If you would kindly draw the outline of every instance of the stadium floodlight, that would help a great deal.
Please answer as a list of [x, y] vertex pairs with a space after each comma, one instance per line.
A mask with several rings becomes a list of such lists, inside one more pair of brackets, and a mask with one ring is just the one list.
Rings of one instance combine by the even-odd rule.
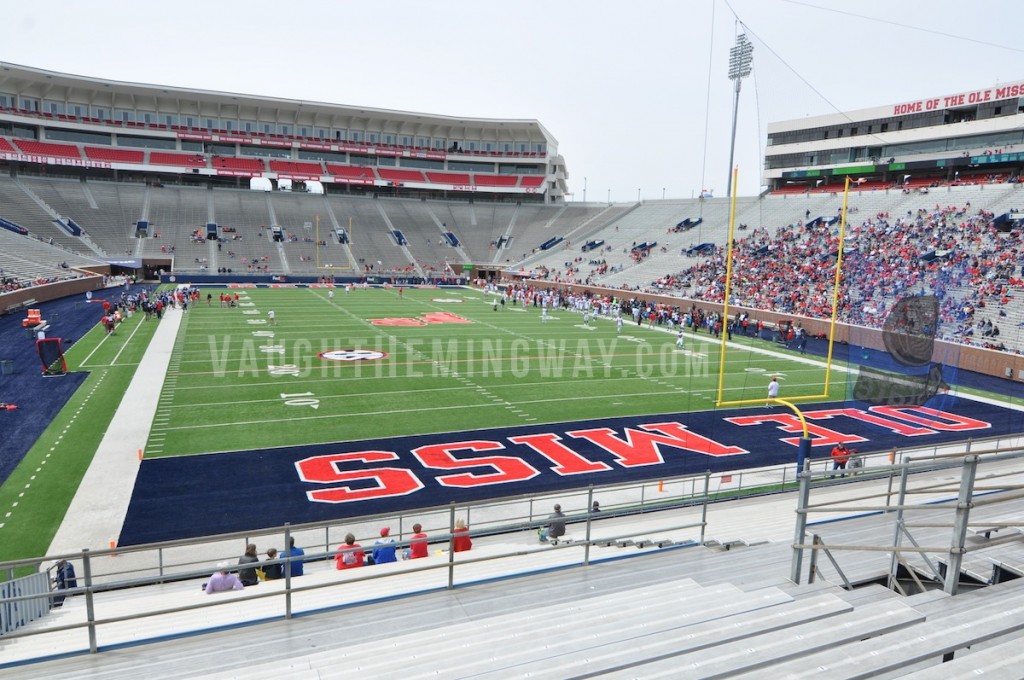
[[728, 76], [730, 80], [734, 81], [734, 102], [729, 162], [729, 175], [727, 196], [731, 196], [733, 189], [733, 168], [739, 98], [742, 79], [750, 75], [752, 60], [753, 46], [743, 33], [736, 36], [735, 46], [730, 49], [730, 55]]

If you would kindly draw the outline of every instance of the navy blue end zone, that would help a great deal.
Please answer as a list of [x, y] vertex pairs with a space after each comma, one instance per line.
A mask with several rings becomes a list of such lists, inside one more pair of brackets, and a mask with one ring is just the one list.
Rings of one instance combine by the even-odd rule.
[[[800, 423], [788, 409], [773, 407], [645, 416], [393, 438], [377, 440], [143, 460], [118, 544], [129, 545], [321, 521], [524, 494], [539, 494], [589, 486], [643, 481], [796, 462]], [[840, 440], [863, 452], [1019, 433], [1024, 413], [972, 400], [943, 396], [923, 407], [869, 406], [850, 402], [801, 406], [812, 432], [812, 458], [827, 458], [833, 445]]]
[[[21, 325], [25, 313], [0, 316], [0, 359], [14, 369], [13, 373], [0, 372], [0, 402], [15, 404], [17, 409], [0, 413], [0, 485], [6, 480], [75, 392], [90, 374], [86, 371], [70, 373], [57, 377], [43, 377], [33, 335]], [[118, 287], [94, 291], [92, 304], [82, 294], [31, 306], [42, 310], [42, 317], [50, 324], [49, 337], [62, 339], [64, 352], [96, 325], [102, 310], [98, 303], [106, 299], [114, 303], [125, 289]], [[129, 292], [137, 292], [142, 286], [133, 286]]]

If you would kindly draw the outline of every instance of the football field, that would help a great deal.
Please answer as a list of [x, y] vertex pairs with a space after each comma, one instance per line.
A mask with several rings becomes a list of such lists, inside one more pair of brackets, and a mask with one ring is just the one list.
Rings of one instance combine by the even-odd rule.
[[[763, 339], [734, 337], [721, 362], [721, 344], [704, 331], [687, 330], [681, 347], [674, 332], [605, 317], [587, 320], [578, 312], [496, 304], [494, 294], [468, 288], [214, 288], [183, 316], [118, 542], [125, 545], [379, 515], [506, 497], [557, 494], [566, 490], [794, 464], [802, 431], [810, 434], [812, 458], [825, 458], [840, 440], [864, 452], [919, 445], [1001, 434], [1015, 423], [998, 404], [943, 394], [923, 405], [869, 404], [850, 399], [851, 383], [845, 367], [834, 374], [824, 398], [825, 362]], [[771, 376], [782, 383], [780, 398], [801, 402], [799, 415], [780, 403], [766, 404]], [[223, 306], [216, 295], [227, 289], [236, 305]], [[719, 399], [719, 365], [724, 378]]]
[[[812, 458], [823, 459], [840, 440], [864, 452], [998, 435], [1016, 428], [1021, 416], [999, 402], [950, 391], [919, 407], [869, 404], [852, 399], [852, 376], [842, 364], [832, 374], [828, 398], [823, 398], [826, 370], [821, 355], [803, 355], [767, 340], [735, 336], [726, 348], [706, 331], [687, 330], [679, 347], [676, 331], [602, 317], [586, 321], [580, 312], [496, 304], [495, 294], [471, 288], [252, 287], [202, 288], [202, 298], [166, 324], [134, 314], [110, 337], [96, 326], [68, 352], [69, 369], [85, 380], [0, 492], [12, 512], [3, 526], [12, 557], [44, 553], [70, 505], [89, 485], [78, 486], [94, 458], [113, 464], [95, 498], [82, 506], [102, 513], [95, 521], [102, 539], [125, 545], [402, 512], [503, 497], [557, 494], [567, 490], [794, 464], [802, 430], [810, 432]], [[780, 398], [798, 402], [801, 415], [778, 403], [764, 409], [771, 376], [780, 378]], [[128, 438], [110, 423], [124, 410], [143, 431]], [[151, 397], [137, 401], [129, 388], [141, 379]], [[160, 339], [160, 361], [150, 358], [151, 340]], [[219, 303], [222, 294], [237, 296], [234, 306]], [[138, 476], [129, 468], [139, 446]], [[121, 488], [123, 501], [113, 502], [113, 488]]]
[[[321, 288], [237, 289], [237, 307], [222, 307], [215, 293], [209, 306], [204, 296], [185, 316], [145, 454], [146, 458], [309, 444], [634, 415], [674, 413], [713, 408], [717, 393], [720, 343], [707, 332], [687, 331], [683, 348], [676, 345], [676, 334], [626, 321], [620, 333], [611, 318], [596, 318], [587, 324], [578, 312], [493, 304], [493, 295], [462, 289], [401, 289], [393, 287], [351, 290]], [[783, 398], [822, 393], [824, 368], [733, 346], [726, 357], [723, 401], [764, 398], [770, 375], [781, 376]]]

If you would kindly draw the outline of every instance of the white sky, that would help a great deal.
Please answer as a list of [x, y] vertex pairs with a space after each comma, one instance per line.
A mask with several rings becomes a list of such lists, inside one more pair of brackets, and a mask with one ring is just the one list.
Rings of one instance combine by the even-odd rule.
[[1017, 47], [1024, 11], [1021, 0], [861, 0], [855, 3], [830, 0], [520, 0], [514, 3], [477, 0], [358, 2], [339, 0], [147, 3], [136, 0], [48, 0], [43, 3], [4, 3], [0, 61], [107, 79], [460, 116], [538, 119], [556, 138], [566, 160], [574, 199], [595, 201], [690, 197], [706, 187], [723, 197], [726, 191], [733, 96], [726, 65], [736, 32], [735, 11], [755, 46], [753, 75], [743, 82], [735, 161], [740, 170], [739, 194], [759, 191], [766, 123], [913, 100], [1024, 80], [1024, 49]]

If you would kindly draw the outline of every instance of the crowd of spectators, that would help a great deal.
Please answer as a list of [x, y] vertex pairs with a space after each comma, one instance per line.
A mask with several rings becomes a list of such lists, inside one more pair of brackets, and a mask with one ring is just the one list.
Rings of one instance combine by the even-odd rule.
[[0, 270], [0, 293], [6, 293], [28, 288], [82, 277], [80, 274], [71, 274], [48, 276], [47, 277], [39, 276], [32, 278], [25, 278], [7, 275], [3, 270]]
[[[933, 206], [894, 217], [884, 211], [847, 227], [843, 258], [843, 278], [839, 298], [839, 318], [847, 322], [879, 328], [897, 299], [910, 295], [934, 294], [941, 300], [940, 337], [953, 341], [1005, 350], [997, 329], [975, 323], [975, 311], [986, 306], [1007, 307], [1024, 283], [1019, 275], [1020, 231], [1001, 232], [994, 225], [992, 212], [965, 206]], [[730, 290], [731, 304], [769, 311], [820, 318], [830, 318], [839, 238], [838, 225], [829, 225], [819, 220], [801, 221], [779, 228], [773, 236], [766, 227], [757, 228], [734, 244]], [[649, 287], [648, 292], [671, 293], [686, 289], [686, 297], [722, 303], [725, 291], [726, 247], [720, 246], [696, 264], [660, 278]]]

